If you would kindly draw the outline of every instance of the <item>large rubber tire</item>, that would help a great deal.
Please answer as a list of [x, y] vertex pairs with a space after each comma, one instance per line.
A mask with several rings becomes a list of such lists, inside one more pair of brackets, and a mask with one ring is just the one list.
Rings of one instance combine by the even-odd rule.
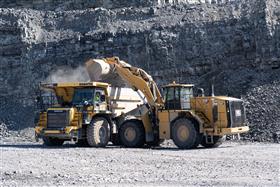
[[215, 148], [221, 145], [223, 141], [223, 137], [219, 136], [214, 136], [213, 139], [213, 143], [211, 143], [207, 144], [206, 142], [206, 138], [204, 135], [202, 138], [201, 145], [206, 148]]
[[197, 135], [194, 145], [193, 144], [192, 149], [194, 149], [198, 147], [202, 140], [203, 134], [201, 133], [197, 133]]
[[87, 141], [90, 147], [104, 147], [108, 144], [110, 137], [110, 129], [108, 121], [103, 117], [97, 117], [92, 120], [92, 122], [88, 125], [87, 130]]
[[64, 140], [56, 138], [48, 137], [43, 137], [42, 140], [43, 138], [44, 145], [49, 146], [59, 146], [63, 145], [64, 141]]
[[122, 145], [124, 145], [126, 147], [136, 148], [137, 147], [143, 147], [143, 146], [145, 142], [145, 131], [143, 126], [141, 122], [135, 121], [127, 121], [129, 122], [125, 122], [121, 127], [119, 132], [120, 134], [120, 138]]
[[192, 121], [185, 118], [181, 118], [177, 120], [176, 120], [174, 124], [172, 126], [172, 137], [173, 141], [178, 148], [183, 149], [190, 149], [195, 147], [196, 146], [198, 133], [195, 128], [194, 124]]

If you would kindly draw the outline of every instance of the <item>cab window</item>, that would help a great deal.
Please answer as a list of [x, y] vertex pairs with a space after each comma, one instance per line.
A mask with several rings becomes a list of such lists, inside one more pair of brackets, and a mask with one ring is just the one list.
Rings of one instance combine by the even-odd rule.
[[106, 101], [104, 99], [105, 93], [104, 89], [97, 88], [95, 91], [94, 97], [94, 101], [97, 103], [101, 103]]
[[180, 88], [178, 87], [166, 87], [165, 90], [165, 108], [168, 109], [180, 109]]
[[191, 87], [183, 87], [177, 86], [179, 87], [167, 87], [164, 89], [165, 103], [165, 108], [170, 110], [172, 109], [177, 110], [186, 109], [190, 109], [190, 98], [193, 97], [193, 88]]
[[73, 105], [83, 105], [86, 101], [89, 104], [93, 104], [93, 99], [94, 89], [86, 88], [76, 88], [74, 94], [74, 96], [72, 102]]
[[181, 90], [181, 95], [180, 100], [182, 109], [190, 109], [190, 98], [193, 97], [193, 91], [192, 87], [182, 87]]

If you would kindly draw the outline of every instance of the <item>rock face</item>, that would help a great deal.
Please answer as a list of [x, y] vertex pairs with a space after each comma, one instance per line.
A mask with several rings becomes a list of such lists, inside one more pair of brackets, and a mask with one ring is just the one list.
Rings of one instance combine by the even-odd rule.
[[18, 1], [20, 0], [13, 1], [9, 0], [5, 0], [1, 2], [0, 1], [0, 6], [6, 8], [30, 8], [40, 10], [72, 10], [90, 8], [104, 7], [105, 8], [116, 8], [134, 6], [134, 7], [139, 6], [148, 6], [158, 4], [156, 0], [147, 1], [135, 0], [68, 0], [67, 2], [64, 0], [32, 0]]
[[1, 139], [5, 137], [9, 137], [10, 135], [9, 131], [7, 127], [4, 123], [0, 123], [0, 139]]
[[11, 128], [24, 127], [33, 125], [34, 98], [36, 87], [40, 81], [48, 81], [48, 77], [58, 70], [67, 72], [69, 68], [78, 68], [89, 58], [98, 58], [110, 56], [117, 56], [131, 64], [143, 68], [152, 75], [159, 85], [172, 81], [184, 83], [192, 83], [204, 87], [209, 94], [209, 86], [211, 82], [215, 82], [216, 94], [220, 94], [241, 97], [248, 101], [247, 114], [252, 130], [247, 138], [262, 141], [278, 141], [277, 136], [280, 131], [280, 95], [279, 91], [280, 81], [280, 2], [276, 0], [240, 0], [236, 1], [218, 1], [214, 4], [206, 3], [179, 3], [168, 1], [173, 5], [164, 5], [158, 1], [154, 4], [138, 7], [128, 4], [122, 8], [106, 6], [105, 7], [114, 9], [79, 7], [67, 8], [67, 3], [62, 3], [59, 9], [54, 9], [50, 6], [33, 9], [24, 9], [20, 5], [9, 4], [1, 7], [16, 7], [16, 9], [0, 8], [0, 106], [0, 120]]
[[27, 0], [23, 1], [17, 0], [2, 0], [0, 3], [0, 7], [7, 8], [30, 8], [40, 10], [54, 10], [58, 11], [65, 10], [73, 10], [90, 8], [94, 8], [101, 7], [110, 9], [115, 8], [136, 7], [159, 6], [169, 5], [186, 4], [198, 4], [202, 3], [211, 4], [221, 4], [233, 1], [238, 1], [236, 0], [68, 0], [66, 3], [65, 0]]

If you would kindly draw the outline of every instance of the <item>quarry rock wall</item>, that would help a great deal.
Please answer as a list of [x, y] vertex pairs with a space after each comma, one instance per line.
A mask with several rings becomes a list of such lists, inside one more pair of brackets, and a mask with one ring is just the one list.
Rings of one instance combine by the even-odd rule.
[[0, 2], [0, 7], [5, 8], [28, 8], [40, 10], [54, 10], [58, 11], [65, 10], [74, 10], [81, 9], [94, 8], [101, 7], [109, 9], [115, 8], [136, 7], [161, 6], [167, 5], [190, 4], [199, 4], [203, 3], [210, 4], [222, 4], [234, 1], [240, 1], [238, 0], [67, 0], [69, 1], [61, 0], [23, 0], [25, 1], [19, 0], [4, 0]]
[[[247, 116], [252, 128], [248, 138], [261, 141], [278, 141], [280, 136], [280, 94], [276, 94], [280, 86], [280, 5], [278, 0], [239, 0], [237, 1], [196, 1], [181, 2], [169, 1], [154, 1], [146, 1], [153, 4], [136, 6], [123, 2], [125, 6], [110, 6], [91, 8], [87, 5], [74, 8], [68, 7], [64, 3], [56, 9], [41, 4], [37, 1], [41, 8], [37, 8], [32, 5], [30, 10], [22, 7], [28, 7], [30, 3], [5, 5], [0, 3], [1, 7], [14, 7], [12, 8], [0, 8], [0, 102], [0, 122], [4, 122], [11, 128], [21, 128], [33, 125], [34, 100], [38, 83], [42, 81], [53, 81], [48, 78], [59, 70], [68, 75], [72, 70], [80, 67], [89, 58], [100, 58], [110, 56], [117, 56], [131, 64], [142, 68], [151, 74], [159, 85], [174, 81], [184, 83], [192, 83], [205, 88], [208, 94], [211, 83], [215, 84], [216, 94], [220, 94], [244, 98], [248, 105]], [[63, 1], [43, 1], [59, 3]], [[82, 1], [86, 3], [99, 1]], [[65, 77], [66, 82], [72, 78]], [[81, 76], [78, 80], [85, 80]]]

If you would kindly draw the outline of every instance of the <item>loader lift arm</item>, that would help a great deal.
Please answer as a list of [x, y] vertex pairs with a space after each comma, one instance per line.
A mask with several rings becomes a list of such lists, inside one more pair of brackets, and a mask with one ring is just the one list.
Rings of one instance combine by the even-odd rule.
[[[112, 58], [107, 58], [103, 59], [105, 63], [111, 65], [116, 73], [135, 90], [139, 90], [143, 93], [147, 100], [148, 104], [152, 107], [162, 107], [164, 104], [161, 94], [156, 84], [150, 75], [140, 68], [134, 67], [128, 64], [123, 61], [120, 61], [118, 57], [110, 57]], [[91, 65], [92, 61], [93, 60], [90, 60], [86, 62], [86, 66], [89, 73], [90, 73], [89, 66]]]

